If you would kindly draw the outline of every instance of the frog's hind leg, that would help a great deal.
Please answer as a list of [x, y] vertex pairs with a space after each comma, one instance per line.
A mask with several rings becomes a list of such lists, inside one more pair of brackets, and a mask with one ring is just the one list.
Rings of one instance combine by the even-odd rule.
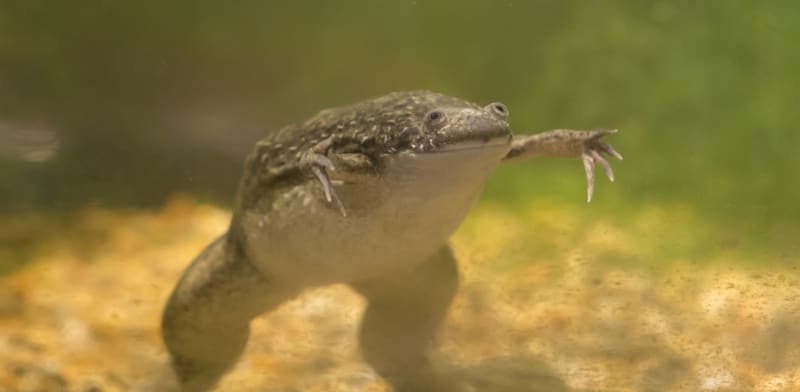
[[385, 277], [352, 284], [368, 301], [368, 306], [363, 318], [359, 337], [362, 351], [365, 358], [375, 370], [392, 384], [397, 392], [428, 391], [449, 391], [454, 386], [434, 371], [428, 355], [434, 336], [444, 317], [458, 286], [458, 274], [455, 260], [449, 247], [445, 246], [426, 262], [411, 269]]
[[249, 323], [252, 318], [276, 306], [290, 296], [276, 289], [248, 261], [236, 245], [223, 236], [207, 247], [184, 273], [168, 302], [163, 315], [162, 326], [162, 336], [172, 359], [172, 364], [184, 391], [204, 391], [212, 389], [219, 379], [238, 359], [246, 344], [249, 334]]

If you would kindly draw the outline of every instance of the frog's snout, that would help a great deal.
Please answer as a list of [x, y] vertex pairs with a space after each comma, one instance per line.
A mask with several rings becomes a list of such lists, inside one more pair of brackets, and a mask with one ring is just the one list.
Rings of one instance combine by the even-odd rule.
[[464, 139], [480, 140], [486, 142], [490, 142], [503, 140], [507, 140], [510, 136], [510, 129], [505, 120], [496, 118], [489, 116], [482, 116], [472, 121], [465, 135]]
[[449, 132], [437, 135], [439, 144], [445, 149], [474, 148], [489, 145], [506, 144], [510, 143], [510, 130], [506, 122], [497, 118], [490, 114], [482, 113], [482, 115], [476, 116], [472, 116], [459, 124], [451, 128]]

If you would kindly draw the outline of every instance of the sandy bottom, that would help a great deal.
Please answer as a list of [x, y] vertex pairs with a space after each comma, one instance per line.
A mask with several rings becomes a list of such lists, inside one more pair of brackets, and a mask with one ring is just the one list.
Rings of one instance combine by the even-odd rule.
[[[769, 268], [745, 262], [734, 233], [714, 234], [689, 212], [677, 207], [648, 210], [622, 223], [610, 219], [587, 221], [580, 212], [551, 203], [537, 203], [518, 211], [482, 203], [452, 240], [463, 274], [463, 284], [437, 344], [437, 358], [479, 385], [479, 390], [510, 391], [800, 391], [800, 272], [790, 263], [771, 263]], [[175, 197], [160, 211], [117, 211], [89, 208], [75, 214], [64, 227], [51, 228], [31, 247], [26, 264], [0, 278], [0, 391], [170, 391], [176, 389], [158, 330], [161, 309], [181, 271], [207, 243], [226, 229], [229, 212], [182, 197]], [[275, 312], [255, 320], [246, 355], [219, 386], [219, 391], [389, 391], [388, 387], [362, 362], [354, 339], [364, 300], [342, 285], [308, 291]], [[6, 227], [30, 225], [16, 218], [4, 220]]]

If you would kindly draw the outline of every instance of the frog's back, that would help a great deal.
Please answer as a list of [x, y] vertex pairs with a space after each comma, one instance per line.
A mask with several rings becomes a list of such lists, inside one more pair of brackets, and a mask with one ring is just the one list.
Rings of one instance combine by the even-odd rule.
[[288, 125], [266, 136], [256, 144], [256, 148], [251, 158], [271, 172], [275, 173], [280, 172], [288, 166], [296, 165], [303, 153], [318, 143], [332, 136], [337, 139], [359, 144], [362, 148], [369, 145], [382, 146], [390, 139], [390, 135], [406, 132], [420, 132], [419, 121], [425, 113], [437, 106], [470, 107], [478, 107], [473, 104], [457, 98], [427, 91], [413, 91], [409, 92], [396, 92], [347, 106], [327, 109], [321, 111], [304, 121]]

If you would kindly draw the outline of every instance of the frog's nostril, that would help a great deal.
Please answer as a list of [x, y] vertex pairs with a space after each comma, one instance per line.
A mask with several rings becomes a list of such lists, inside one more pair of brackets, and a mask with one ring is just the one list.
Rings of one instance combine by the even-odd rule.
[[506, 119], [508, 118], [509, 112], [506, 106], [503, 104], [499, 102], [495, 102], [488, 105], [487, 104], [487, 109], [488, 109], [495, 115], [505, 120]]

